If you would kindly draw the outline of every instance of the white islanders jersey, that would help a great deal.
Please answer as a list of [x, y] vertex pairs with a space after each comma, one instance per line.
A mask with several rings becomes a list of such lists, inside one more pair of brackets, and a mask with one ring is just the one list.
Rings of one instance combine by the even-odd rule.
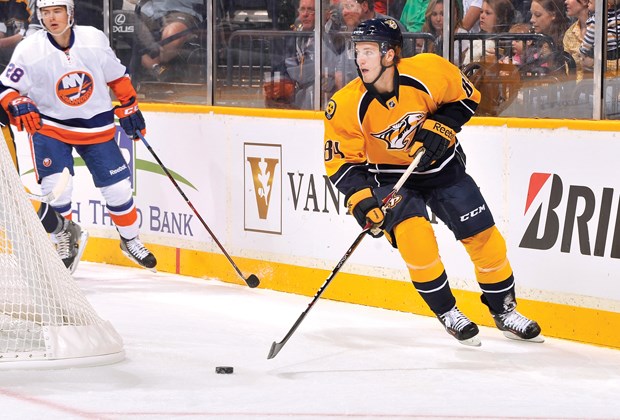
[[114, 137], [115, 127], [111, 99], [108, 88], [108, 83], [126, 76], [126, 68], [115, 55], [105, 34], [96, 28], [87, 26], [74, 26], [69, 48], [64, 50], [57, 45], [47, 31], [41, 30], [27, 37], [17, 45], [9, 64], [0, 77], [0, 100], [13, 89], [21, 95], [27, 96], [35, 102], [41, 114], [43, 126], [39, 133], [67, 143], [76, 144], [90, 144], [108, 141]]

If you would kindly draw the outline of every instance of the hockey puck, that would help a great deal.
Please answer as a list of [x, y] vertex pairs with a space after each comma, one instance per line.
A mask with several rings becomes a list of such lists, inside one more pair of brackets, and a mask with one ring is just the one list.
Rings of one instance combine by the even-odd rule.
[[219, 374], [232, 374], [233, 372], [233, 367], [227, 366], [219, 366], [214, 370]]

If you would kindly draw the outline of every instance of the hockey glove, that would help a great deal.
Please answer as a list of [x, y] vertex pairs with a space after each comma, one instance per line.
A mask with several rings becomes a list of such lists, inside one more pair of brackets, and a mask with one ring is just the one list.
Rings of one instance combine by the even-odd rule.
[[385, 216], [381, 208], [381, 204], [371, 188], [367, 187], [357, 191], [350, 195], [346, 201], [349, 212], [354, 216], [359, 224], [364, 228], [369, 224], [370, 224], [369, 234], [374, 237], [379, 237], [383, 235], [381, 227], [383, 225]]
[[426, 150], [419, 163], [416, 169], [419, 171], [423, 171], [443, 156], [451, 144], [455, 142], [456, 136], [455, 131], [449, 127], [435, 120], [427, 119], [415, 135], [415, 141], [421, 142]]
[[25, 129], [30, 135], [34, 134], [37, 130], [41, 129], [42, 125], [39, 111], [36, 105], [29, 97], [23, 96], [19, 96], [9, 102], [8, 109], [9, 112], [13, 118], [14, 123], [18, 129], [18, 131], [22, 131]]
[[119, 119], [120, 125], [128, 136], [137, 141], [139, 138], [135, 131], [140, 131], [142, 135], [146, 135], [146, 127], [145, 120], [140, 110], [139, 110], [137, 101], [135, 97], [132, 97], [127, 103], [116, 106], [113, 108], [115, 114]]

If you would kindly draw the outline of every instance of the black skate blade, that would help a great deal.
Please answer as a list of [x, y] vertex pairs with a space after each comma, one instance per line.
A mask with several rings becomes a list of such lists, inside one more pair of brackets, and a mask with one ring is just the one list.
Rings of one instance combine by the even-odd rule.
[[538, 336], [528, 339], [522, 338], [513, 333], [509, 331], [502, 331], [504, 336], [512, 340], [536, 343], [543, 343], [545, 340], [544, 335], [543, 337], [540, 333]]
[[145, 269], [153, 273], [157, 273], [157, 271], [156, 267], [149, 268], [141, 264], [128, 253], [121, 249], [122, 253], [131, 261], [140, 267]]

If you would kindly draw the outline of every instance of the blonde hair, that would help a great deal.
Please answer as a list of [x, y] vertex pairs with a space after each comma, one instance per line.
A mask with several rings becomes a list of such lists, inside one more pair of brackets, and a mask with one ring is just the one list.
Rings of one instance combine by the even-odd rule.
[[[444, 3], [444, 0], [430, 0], [426, 9], [425, 14], [425, 20], [423, 25], [422, 32], [430, 33], [434, 36], [438, 35], [432, 25], [431, 21], [431, 17], [434, 9], [436, 5]], [[462, 11], [457, 3], [459, 2], [454, 2], [453, 12], [455, 16], [454, 23], [456, 28], [460, 27], [462, 22]]]

